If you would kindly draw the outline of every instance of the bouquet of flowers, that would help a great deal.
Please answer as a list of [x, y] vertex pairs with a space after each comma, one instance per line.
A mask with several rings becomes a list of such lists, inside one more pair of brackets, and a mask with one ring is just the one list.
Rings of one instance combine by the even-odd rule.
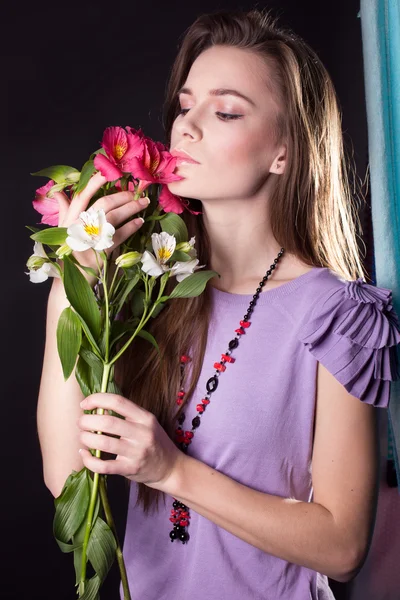
[[[194, 297], [202, 293], [209, 279], [217, 273], [200, 269], [193, 239], [189, 239], [185, 222], [177, 215], [190, 208], [188, 204], [170, 192], [165, 184], [182, 179], [174, 172], [177, 160], [163, 144], [145, 137], [140, 129], [109, 127], [104, 132], [101, 148], [92, 154], [81, 170], [62, 165], [50, 167], [33, 174], [48, 177], [51, 181], [37, 190], [33, 206], [42, 216], [41, 223], [50, 226], [43, 229], [28, 226], [34, 245], [33, 255], [27, 261], [29, 280], [37, 284], [53, 277], [61, 278], [69, 305], [62, 313], [57, 324], [57, 345], [65, 382], [75, 369], [76, 378], [85, 397], [98, 392], [120, 393], [114, 379], [115, 362], [139, 335], [158, 349], [157, 340], [144, 328], [171, 299]], [[116, 556], [120, 571], [125, 600], [131, 599], [123, 557], [107, 496], [106, 476], [84, 469], [70, 474], [60, 495], [55, 499], [54, 536], [62, 552], [73, 553], [78, 598], [85, 600], [99, 599], [99, 590]], [[114, 261], [104, 250], [112, 248], [115, 229], [107, 220], [103, 209], [96, 210], [92, 205], [100, 198], [126, 189], [133, 193], [133, 203], [146, 195], [149, 200], [141, 229], [122, 244], [119, 256]], [[53, 194], [63, 190], [71, 200], [83, 191], [95, 172], [100, 172], [107, 181], [92, 198], [86, 211], [80, 213], [79, 220], [68, 227], [58, 227], [59, 205]], [[81, 265], [72, 252], [93, 249], [98, 269]], [[129, 318], [123, 318], [125, 304], [129, 306]], [[100, 450], [90, 450], [93, 456], [101, 458]], [[87, 412], [105, 413], [102, 408]], [[88, 563], [93, 574], [88, 575]]]

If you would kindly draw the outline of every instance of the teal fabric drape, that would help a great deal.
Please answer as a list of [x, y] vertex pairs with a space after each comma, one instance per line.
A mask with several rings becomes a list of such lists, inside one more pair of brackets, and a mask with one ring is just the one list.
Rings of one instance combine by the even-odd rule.
[[[371, 182], [371, 199], [376, 285], [393, 289], [393, 305], [400, 318], [400, 0], [361, 0], [360, 11], [363, 50], [370, 172]], [[393, 457], [395, 461], [399, 494], [400, 494], [400, 381], [392, 382], [390, 403], [388, 414], [389, 424], [388, 435], [389, 439], [388, 458]]]

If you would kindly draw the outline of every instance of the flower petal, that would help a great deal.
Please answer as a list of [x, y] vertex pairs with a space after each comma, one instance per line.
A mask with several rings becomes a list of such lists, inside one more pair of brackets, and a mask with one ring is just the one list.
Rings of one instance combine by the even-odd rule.
[[158, 200], [160, 205], [165, 212], [173, 212], [180, 215], [184, 210], [184, 206], [180, 199], [175, 195], [170, 192], [167, 186], [163, 184]]
[[114, 164], [110, 160], [110, 159], [102, 154], [97, 154], [94, 160], [94, 165], [97, 170], [105, 177], [107, 181], [115, 181], [123, 176], [123, 172]]
[[144, 251], [142, 258], [142, 271], [152, 276], [158, 277], [158, 276], [163, 274], [164, 272], [163, 268], [159, 265], [154, 256], [150, 252]]
[[164, 231], [159, 234], [153, 233], [151, 237], [154, 253], [158, 263], [162, 265], [166, 264], [170, 259], [175, 251], [176, 243], [176, 238]]

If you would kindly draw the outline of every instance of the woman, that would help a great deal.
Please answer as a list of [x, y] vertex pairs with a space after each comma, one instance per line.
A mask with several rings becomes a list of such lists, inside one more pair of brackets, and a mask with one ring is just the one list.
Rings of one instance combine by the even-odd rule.
[[[153, 323], [153, 332], [161, 346], [163, 362], [146, 345], [125, 353], [116, 376], [122, 395], [94, 394], [80, 405], [86, 410], [99, 407], [123, 414], [125, 421], [108, 415], [82, 415], [78, 404], [82, 394], [72, 377], [64, 384], [55, 346], [55, 328], [60, 312], [68, 304], [56, 280], [50, 293], [45, 357], [39, 398], [38, 421], [46, 484], [57, 497], [68, 474], [84, 465], [96, 472], [123, 475], [130, 481], [130, 498], [124, 553], [133, 598], [207, 598], [295, 600], [333, 598], [327, 577], [344, 582], [354, 577], [365, 560], [372, 535], [377, 499], [378, 444], [376, 407], [387, 407], [391, 381], [399, 375], [395, 349], [400, 337], [390, 291], [365, 284], [356, 239], [356, 230], [343, 153], [340, 116], [331, 79], [316, 55], [297, 35], [279, 29], [266, 12], [247, 12], [224, 11], [199, 17], [186, 33], [171, 73], [166, 101], [165, 127], [171, 153], [184, 153], [197, 162], [181, 163], [176, 172], [183, 178], [167, 185], [171, 192], [189, 200], [202, 214], [184, 216], [200, 254], [200, 262], [219, 273], [200, 298], [173, 301]], [[105, 179], [96, 174], [85, 191], [70, 203], [60, 194], [60, 225], [72, 223]], [[107, 200], [107, 219], [117, 227], [138, 210], [126, 191]], [[118, 229], [114, 248], [141, 226], [138, 219]], [[117, 455], [115, 461], [95, 459], [86, 448], [96, 448]], [[62, 405], [53, 406], [54, 379], [58, 380]]]

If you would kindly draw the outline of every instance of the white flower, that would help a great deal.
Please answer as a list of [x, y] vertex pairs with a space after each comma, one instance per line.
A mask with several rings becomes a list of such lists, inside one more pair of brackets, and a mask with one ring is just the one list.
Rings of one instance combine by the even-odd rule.
[[34, 283], [40, 283], [47, 280], [50, 277], [57, 277], [61, 278], [59, 267], [50, 261], [44, 249], [43, 244], [39, 242], [35, 242], [34, 246], [33, 255], [28, 259], [27, 264], [29, 271], [24, 273], [30, 276], [30, 281]]
[[113, 246], [113, 236], [115, 229], [111, 223], [107, 222], [105, 215], [105, 211], [102, 209], [97, 210], [92, 206], [86, 211], [81, 212], [79, 216], [82, 222], [70, 225], [67, 230], [68, 236], [66, 239], [66, 244], [75, 251], [83, 251], [92, 248], [99, 251]]
[[175, 237], [165, 232], [159, 233], [161, 234], [153, 233], [151, 237], [153, 249], [155, 256], [146, 250], [143, 254], [142, 261], [142, 270], [151, 276], [157, 277], [170, 270], [166, 263], [170, 260], [175, 250], [176, 245], [176, 241]]
[[203, 267], [197, 267], [199, 260], [194, 258], [193, 260], [185, 262], [176, 262], [171, 269], [171, 276], [175, 275], [178, 282], [180, 282], [191, 274], [196, 270]]
[[[171, 268], [167, 264], [170, 260], [176, 248], [176, 241], [175, 237], [165, 232], [159, 234], [155, 233], [151, 235], [152, 241], [152, 245], [155, 256], [146, 250], [142, 257], [142, 270], [151, 276], [157, 277], [169, 271], [171, 276], [176, 276], [178, 283], [193, 273], [199, 261], [195, 259], [185, 262], [176, 262]], [[189, 241], [190, 248], [188, 254], [194, 251], [194, 237]]]

